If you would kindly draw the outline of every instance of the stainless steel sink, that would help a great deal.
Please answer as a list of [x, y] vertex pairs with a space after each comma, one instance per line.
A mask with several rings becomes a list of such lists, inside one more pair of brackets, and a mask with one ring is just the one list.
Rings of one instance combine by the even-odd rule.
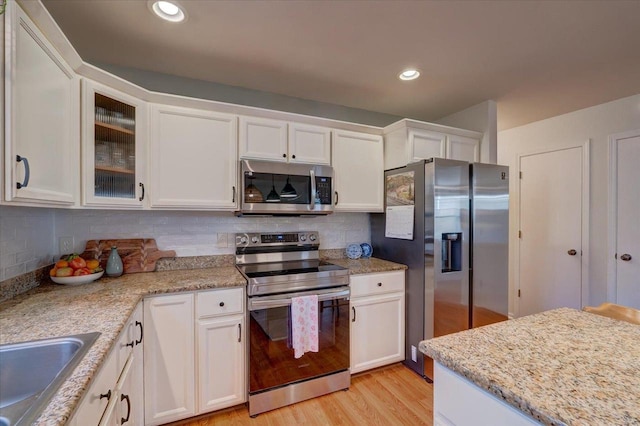
[[92, 333], [33, 341], [15, 344], [0, 345], [0, 426], [29, 425], [40, 414], [57, 390], [77, 365], [101, 333]]

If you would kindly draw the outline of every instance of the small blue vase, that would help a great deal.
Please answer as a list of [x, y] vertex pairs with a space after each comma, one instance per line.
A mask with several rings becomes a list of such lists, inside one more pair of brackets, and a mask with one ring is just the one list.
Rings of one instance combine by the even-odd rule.
[[106, 266], [106, 272], [107, 276], [112, 277], [120, 277], [123, 273], [123, 264], [121, 259], [118, 253], [116, 246], [112, 246], [110, 254]]

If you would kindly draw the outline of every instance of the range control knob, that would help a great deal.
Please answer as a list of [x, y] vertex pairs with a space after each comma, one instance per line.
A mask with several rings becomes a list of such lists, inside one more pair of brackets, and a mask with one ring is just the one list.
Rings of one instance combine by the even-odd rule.
[[258, 236], [252, 236], [251, 238], [251, 242], [255, 244], [256, 244], [260, 241], [259, 240]]
[[310, 234], [309, 236], [309, 240], [313, 242], [314, 241], [316, 241], [317, 237], [315, 234]]
[[300, 234], [299, 237], [299, 241], [300, 241], [304, 242], [306, 239], [307, 238], [305, 234]]
[[248, 241], [246, 236], [241, 236], [239, 240], [241, 244], [246, 244], [247, 242]]

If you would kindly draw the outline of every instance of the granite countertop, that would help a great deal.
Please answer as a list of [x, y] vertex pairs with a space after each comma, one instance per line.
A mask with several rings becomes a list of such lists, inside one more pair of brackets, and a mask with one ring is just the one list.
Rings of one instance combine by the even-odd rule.
[[327, 261], [349, 269], [351, 275], [385, 272], [399, 270], [404, 270], [408, 268], [404, 265], [380, 259], [374, 258], [346, 259], [346, 258], [337, 259], [329, 258]]
[[420, 350], [449, 369], [463, 376], [479, 387], [546, 425], [640, 425], [640, 326], [569, 308], [562, 308], [420, 342]]
[[[160, 272], [129, 274], [116, 278], [104, 277], [94, 283], [78, 286], [66, 286], [47, 283], [0, 303], [0, 344], [4, 344], [93, 332], [101, 333], [69, 378], [65, 381], [35, 424], [42, 425], [60, 425], [66, 423], [103, 362], [139, 301], [149, 295], [229, 287], [246, 286], [246, 281], [233, 265], [233, 258], [220, 260], [204, 258], [170, 259], [167, 265], [158, 262]], [[407, 269], [404, 265], [373, 258], [356, 260], [331, 258], [331, 262], [350, 269], [350, 274], [362, 274]], [[161, 270], [165, 268], [197, 268], [224, 265], [199, 269]]]
[[0, 304], [0, 344], [12, 343], [32, 340], [93, 332], [102, 333], [71, 375], [62, 385], [34, 425], [60, 425], [66, 423], [118, 336], [139, 301], [148, 295], [229, 287], [246, 286], [246, 281], [233, 265], [215, 268], [169, 271], [149, 273], [126, 274], [118, 278], [102, 278], [94, 283], [78, 286], [67, 286], [52, 284], [44, 284]]

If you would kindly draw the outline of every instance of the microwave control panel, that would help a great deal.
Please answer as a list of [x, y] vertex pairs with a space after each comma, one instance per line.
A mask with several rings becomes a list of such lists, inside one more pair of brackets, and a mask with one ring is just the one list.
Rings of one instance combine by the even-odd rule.
[[316, 177], [316, 204], [325, 204], [332, 205], [331, 182], [331, 177]]

